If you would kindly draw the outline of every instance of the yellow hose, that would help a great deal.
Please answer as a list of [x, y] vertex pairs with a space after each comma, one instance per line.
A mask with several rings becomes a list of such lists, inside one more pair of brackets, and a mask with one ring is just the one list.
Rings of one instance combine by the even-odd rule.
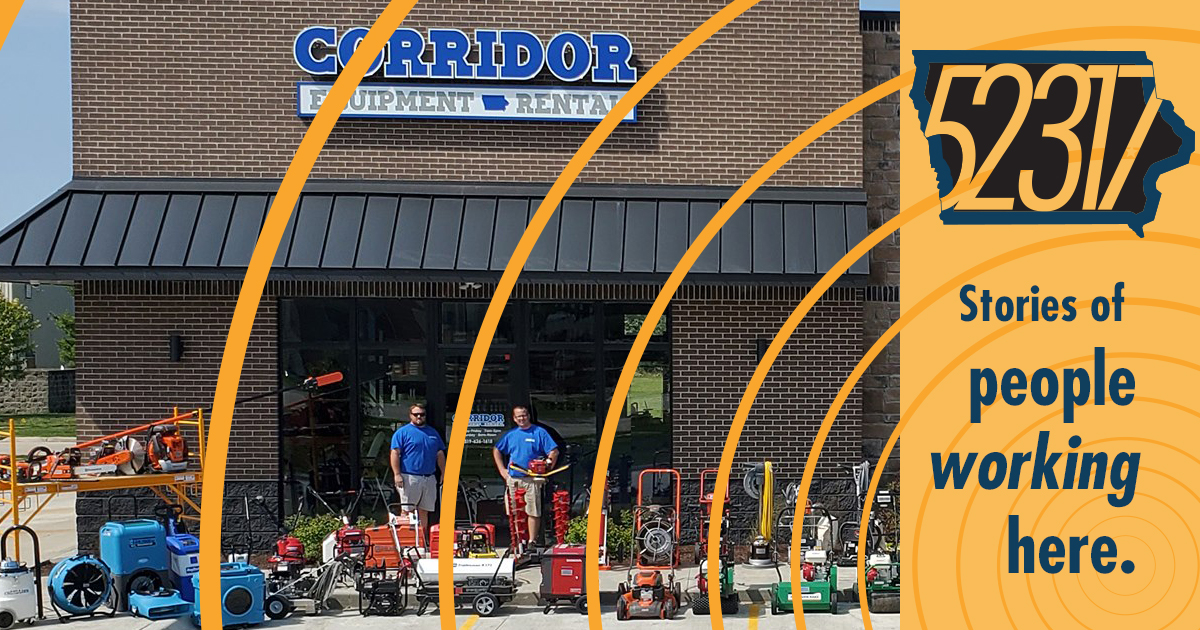
[[769, 461], [764, 461], [763, 482], [760, 495], [760, 525], [759, 523], [760, 535], [767, 540], [772, 540], [772, 526], [774, 513], [773, 506], [773, 480], [772, 463]]

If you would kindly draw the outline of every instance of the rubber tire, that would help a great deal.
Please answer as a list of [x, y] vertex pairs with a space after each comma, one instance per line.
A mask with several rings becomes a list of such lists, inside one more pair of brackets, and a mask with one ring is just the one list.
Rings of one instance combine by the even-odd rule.
[[831, 589], [830, 596], [830, 613], [833, 615], [839, 615], [839, 609], [838, 592]]
[[0, 612], [0, 629], [5, 629], [10, 628], [17, 622], [14, 615], [11, 611], [5, 610]]
[[617, 620], [622, 621], [629, 619], [628, 609], [628, 605], [624, 597], [620, 597], [618, 600], [616, 610], [616, 616]]
[[853, 585], [851, 589], [851, 593], [850, 597], [852, 602], [858, 603], [860, 601], [859, 590], [857, 580]]
[[706, 615], [710, 614], [709, 596], [706, 594], [696, 595], [691, 604], [691, 609], [694, 615]]
[[484, 618], [493, 616], [500, 605], [499, 599], [491, 593], [484, 592], [476, 595], [472, 602], [472, 607], [475, 613]]
[[771, 610], [771, 614], [776, 615], [780, 614], [780, 610], [777, 602], [772, 595]]
[[268, 597], [264, 603], [264, 612], [269, 619], [274, 620], [280, 620], [286, 618], [290, 613], [293, 607], [291, 601], [282, 595], [277, 593]]
[[575, 609], [581, 614], [586, 615], [588, 610], [587, 597], [581, 595], [575, 599], [574, 604]]
[[738, 613], [740, 608], [740, 601], [738, 597], [734, 596], [724, 598], [722, 598], [721, 603], [722, 615], [734, 615]]

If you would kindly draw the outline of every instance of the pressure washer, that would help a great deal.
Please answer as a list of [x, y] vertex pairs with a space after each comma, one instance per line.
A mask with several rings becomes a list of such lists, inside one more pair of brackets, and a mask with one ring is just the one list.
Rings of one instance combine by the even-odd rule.
[[[618, 586], [617, 619], [624, 620], [637, 617], [668, 619], [673, 618], [681, 603], [681, 586], [675, 579], [675, 572], [680, 560], [679, 539], [680, 533], [681, 477], [677, 469], [645, 469], [639, 474], [636, 501], [634, 508], [634, 536], [631, 548], [631, 564], [626, 581]], [[646, 478], [666, 475], [673, 486], [673, 503], [656, 503], [647, 493]]]

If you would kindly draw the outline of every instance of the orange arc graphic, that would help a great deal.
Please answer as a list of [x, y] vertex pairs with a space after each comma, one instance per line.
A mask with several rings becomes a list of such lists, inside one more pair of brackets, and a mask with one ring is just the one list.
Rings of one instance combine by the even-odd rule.
[[23, 5], [24, 0], [12, 0], [5, 6], [0, 6], [0, 47], [1, 49]]
[[[614, 106], [583, 143], [556, 180], [523, 234], [498, 283], [477, 336], [463, 381], [455, 417], [465, 417], [470, 414], [485, 358], [501, 315], [518, 277], [530, 253], [560, 201], [586, 164], [616, 127], [620, 120], [654, 86], [695, 49], [731, 21], [756, 4], [759, 0], [735, 0], [714, 15], [681, 41], [648, 70], [643, 76]], [[454, 423], [449, 441], [440, 519], [443, 527], [451, 528], [454, 522], [457, 499], [457, 486], [466, 435], [467, 423]], [[590, 628], [600, 629], [598, 576], [593, 574], [586, 580]], [[444, 536], [440, 541], [439, 582], [444, 585], [451, 584], [452, 539]], [[598, 566], [599, 519], [590, 519], [588, 526], [588, 541], [585, 561], [589, 571]], [[453, 593], [446, 587], [440, 590], [439, 605], [443, 630], [454, 630]], [[595, 485], [604, 485], [602, 478], [594, 481], [590, 513], [599, 513], [603, 489], [596, 490]]]
[[275, 196], [256, 244], [238, 297], [222, 357], [210, 420], [206, 452], [208, 464], [202, 486], [200, 536], [200, 577], [199, 600], [203, 612], [201, 619], [203, 630], [219, 630], [222, 626], [220, 576], [221, 531], [227, 451], [234, 405], [250, 334], [270, 269], [290, 215], [325, 142], [366, 70], [417, 0], [392, 0], [373, 25], [337, 79], [304, 135]]

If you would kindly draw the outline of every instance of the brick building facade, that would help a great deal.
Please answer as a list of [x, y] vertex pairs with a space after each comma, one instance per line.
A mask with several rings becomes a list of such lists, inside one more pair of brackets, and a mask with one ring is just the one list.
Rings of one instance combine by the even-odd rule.
[[[72, 1], [75, 182], [0, 235], [0, 275], [76, 284], [78, 403], [81, 437], [92, 437], [184, 409], [210, 405], [228, 324], [255, 233], [308, 122], [296, 116], [296, 82], [312, 80], [293, 60], [292, 41], [302, 28], [369, 26], [384, 4], [362, 0], [183, 3]], [[446, 431], [476, 321], [526, 220], [593, 124], [344, 119], [331, 134], [289, 227], [255, 322], [238, 395], [267, 392], [331, 365], [346, 371], [348, 388], [319, 402], [270, 397], [236, 408], [226, 478], [225, 543], [262, 547], [276, 532], [269, 513], [306, 509], [307, 496], [295, 486], [330, 489], [378, 471], [380, 423], [413, 399], [427, 399], [435, 426]], [[535, 249], [512, 299], [511, 325], [494, 343], [498, 358], [476, 400], [481, 415], [529, 398], [578, 448], [577, 468], [591, 472], [589, 456], [634, 327], [688, 243], [733, 190], [798, 133], [859, 93], [881, 63], [890, 65], [852, 0], [796, 0], [756, 5], [699, 48], [638, 104], [638, 123], [620, 125], [591, 161]], [[700, 470], [718, 464], [725, 433], [758, 358], [757, 354], [824, 270], [894, 211], [895, 179], [875, 171], [894, 167], [893, 142], [872, 112], [845, 121], [789, 162], [728, 224], [675, 296], [664, 332], [653, 343], [628, 401], [612, 459], [624, 483], [640, 469], [665, 462], [679, 468], [691, 487]], [[898, 302], [898, 242], [882, 244], [820, 300], [784, 349], [760, 393], [742, 436], [736, 469], [765, 457], [777, 462], [784, 480], [799, 478], [813, 437], [835, 393]], [[633, 0], [611, 0], [565, 13], [550, 2], [419, 3], [403, 26], [415, 28], [522, 28], [545, 39], [560, 31], [623, 33], [632, 43], [638, 76], [723, 4], [699, 1], [680, 8]], [[880, 422], [893, 421], [899, 367], [891, 354], [851, 393], [827, 441], [813, 490], [840, 509], [853, 505], [852, 489], [838, 468], [871, 453]], [[148, 509], [139, 502], [82, 494], [78, 500], [81, 548], [92, 548], [100, 520]], [[374, 265], [375, 225], [386, 225], [393, 234]], [[262, 496], [269, 508], [245, 518], [246, 497]], [[738, 519], [734, 534], [744, 538], [753, 515]], [[170, 357], [170, 336], [182, 338], [182, 356]], [[531, 85], [555, 85], [545, 71]]]

